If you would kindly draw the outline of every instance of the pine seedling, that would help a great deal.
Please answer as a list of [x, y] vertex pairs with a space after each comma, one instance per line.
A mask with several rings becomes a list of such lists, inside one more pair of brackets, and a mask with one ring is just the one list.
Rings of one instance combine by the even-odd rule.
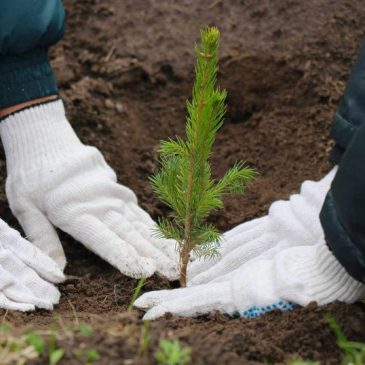
[[220, 32], [216, 27], [207, 27], [201, 30], [201, 44], [196, 46], [197, 62], [195, 70], [195, 80], [191, 101], [187, 101], [186, 141], [179, 137], [162, 142], [160, 149], [161, 169], [152, 176], [151, 180], [154, 191], [165, 204], [172, 209], [171, 217], [167, 218], [161, 218], [158, 222], [158, 236], [177, 240], [180, 257], [180, 282], [182, 287], [186, 287], [186, 277], [187, 267], [192, 251], [199, 257], [211, 257], [217, 254], [217, 250], [221, 241], [221, 235], [212, 224], [207, 223], [207, 217], [213, 211], [223, 207], [223, 195], [234, 193], [242, 193], [255, 174], [254, 170], [247, 167], [243, 162], [239, 162], [229, 169], [220, 181], [212, 180], [210, 159], [217, 132], [222, 125], [226, 107], [225, 103], [227, 92], [216, 86], [217, 80], [217, 71], [218, 51]]
[[186, 365], [191, 362], [191, 354], [192, 350], [188, 347], [181, 347], [179, 340], [176, 339], [172, 341], [162, 339], [159, 343], [160, 351], [156, 352], [154, 356], [159, 365]]

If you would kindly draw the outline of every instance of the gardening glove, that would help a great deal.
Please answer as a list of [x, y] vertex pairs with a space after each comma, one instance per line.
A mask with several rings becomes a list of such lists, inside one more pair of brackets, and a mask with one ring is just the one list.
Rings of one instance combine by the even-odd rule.
[[188, 267], [188, 286], [206, 283], [211, 281], [218, 277], [229, 273], [276, 246], [283, 248], [297, 246], [315, 244], [322, 235], [322, 228], [318, 217], [326, 195], [337, 170], [337, 165], [323, 178], [319, 182], [306, 181], [302, 184], [300, 193], [291, 195], [288, 201], [281, 200], [274, 202], [270, 207], [268, 215], [239, 225], [224, 234], [221, 248], [217, 257], [208, 260], [204, 258], [197, 260]]
[[64, 275], [55, 262], [29, 242], [22, 238], [18, 232], [10, 228], [4, 221], [0, 220], [0, 308], [12, 310], [28, 311], [33, 310], [37, 307], [52, 310], [54, 304], [58, 303], [60, 297], [60, 293], [52, 283], [58, 283], [64, 280]]
[[155, 319], [167, 313], [182, 316], [196, 316], [214, 311], [246, 317], [255, 317], [276, 309], [285, 311], [293, 308], [295, 304], [304, 306], [315, 300], [320, 306], [336, 300], [350, 303], [365, 297], [365, 286], [351, 277], [331, 253], [322, 236], [316, 244], [307, 246], [288, 247], [278, 251], [273, 256], [259, 257], [248, 262], [229, 274], [209, 283], [181, 289], [157, 291], [146, 293], [136, 300], [135, 306], [145, 309], [150, 308], [143, 319]]
[[115, 172], [107, 165], [101, 153], [95, 148], [81, 143], [66, 118], [62, 101], [58, 100], [27, 109], [9, 116], [0, 123], [0, 132], [5, 150], [8, 175], [6, 186], [6, 192], [12, 212], [16, 216], [30, 241], [57, 262], [61, 269], [65, 268], [66, 258], [55, 227], [59, 228], [83, 244], [90, 250], [130, 277], [137, 278], [144, 276], [148, 277], [157, 272], [171, 279], [175, 279], [177, 275], [177, 255], [174, 241], [155, 238], [150, 234], [155, 224], [149, 215], [138, 206], [135, 194], [128, 188], [118, 184]]

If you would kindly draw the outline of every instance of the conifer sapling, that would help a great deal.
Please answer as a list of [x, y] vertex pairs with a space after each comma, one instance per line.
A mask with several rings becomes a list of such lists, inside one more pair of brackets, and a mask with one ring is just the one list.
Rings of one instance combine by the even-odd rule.
[[186, 287], [186, 279], [187, 267], [192, 251], [198, 256], [211, 257], [217, 254], [221, 239], [221, 235], [213, 225], [207, 222], [207, 217], [212, 211], [223, 207], [223, 195], [234, 193], [242, 193], [255, 174], [254, 170], [245, 166], [244, 162], [238, 162], [218, 181], [212, 180], [210, 159], [217, 132], [222, 125], [226, 107], [225, 103], [227, 92], [216, 86], [217, 76], [218, 49], [220, 34], [217, 27], [207, 27], [201, 30], [201, 44], [196, 46], [197, 62], [195, 70], [195, 80], [192, 95], [192, 100], [187, 102], [186, 141], [179, 137], [161, 142], [160, 153], [161, 169], [151, 177], [152, 187], [159, 197], [173, 211], [169, 217], [159, 219], [157, 234], [161, 237], [170, 238], [177, 241], [180, 255], [180, 282], [182, 287]]

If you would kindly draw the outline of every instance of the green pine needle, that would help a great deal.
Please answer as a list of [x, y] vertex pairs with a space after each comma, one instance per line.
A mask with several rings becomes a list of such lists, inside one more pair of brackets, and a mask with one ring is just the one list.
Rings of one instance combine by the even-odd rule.
[[254, 169], [248, 167], [242, 162], [238, 162], [217, 182], [212, 178], [210, 160], [217, 132], [221, 128], [226, 110], [226, 102], [227, 92], [216, 86], [218, 66], [218, 50], [220, 35], [218, 28], [214, 27], [206, 27], [201, 30], [201, 44], [196, 46], [197, 63], [195, 70], [195, 80], [191, 101], [187, 101], [186, 140], [179, 137], [161, 142], [160, 153], [161, 169], [150, 178], [155, 193], [172, 211], [171, 217], [158, 220], [158, 237], [172, 238], [179, 243], [181, 271], [181, 282], [184, 287], [186, 279], [186, 267], [192, 250], [197, 256], [210, 257], [216, 255], [221, 241], [219, 233], [214, 226], [206, 223], [206, 219], [213, 210], [224, 208], [222, 199], [224, 195], [242, 193], [252, 180], [256, 173]]

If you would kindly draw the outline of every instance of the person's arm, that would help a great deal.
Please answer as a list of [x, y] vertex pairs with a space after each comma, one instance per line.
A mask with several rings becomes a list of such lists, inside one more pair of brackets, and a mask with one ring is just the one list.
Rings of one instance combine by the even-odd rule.
[[65, 26], [65, 14], [61, 0], [13, 0], [13, 1], [0, 1], [0, 118], [22, 108], [54, 98], [58, 91], [57, 84], [48, 59], [48, 48], [63, 37]]
[[331, 156], [332, 161], [336, 164], [339, 164], [344, 153], [351, 142], [358, 128], [364, 123], [365, 107], [365, 41], [361, 48], [346, 85], [344, 93], [341, 99], [333, 119], [330, 135], [335, 140], [336, 144], [332, 151]]
[[8, 178], [5, 186], [10, 208], [21, 224], [29, 240], [58, 263], [61, 269], [65, 268], [66, 258], [55, 227], [62, 229], [125, 274], [134, 277], [149, 276], [157, 272], [169, 278], [176, 278], [178, 264], [174, 242], [153, 237], [154, 222], [146, 212], [138, 206], [136, 197], [132, 191], [117, 183], [115, 173], [106, 163], [101, 153], [94, 147], [86, 146], [80, 141], [66, 117], [62, 100], [50, 101], [46, 99], [57, 93], [57, 86], [47, 55], [49, 46], [59, 40], [64, 31], [64, 11], [60, 1], [40, 0], [17, 0], [12, 2], [3, 2], [0, 6], [0, 108], [5, 116], [0, 122], [0, 132], [6, 155]]
[[[14, 0], [0, 2], [0, 120], [9, 114], [13, 113], [30, 106], [57, 98], [57, 87], [51, 67], [48, 61], [48, 47], [60, 39], [64, 31], [64, 11], [60, 0]], [[17, 232], [0, 219], [0, 307], [9, 310], [29, 311], [38, 308], [52, 309], [54, 304], [58, 303], [60, 296], [59, 290], [51, 283], [59, 283], [65, 279], [63, 274], [58, 265], [49, 257], [27, 241]]]
[[320, 218], [327, 242], [333, 253], [345, 268], [347, 272], [359, 281], [365, 282], [365, 122], [356, 131], [342, 159], [337, 173], [332, 183], [331, 188], [327, 195], [321, 213]]

